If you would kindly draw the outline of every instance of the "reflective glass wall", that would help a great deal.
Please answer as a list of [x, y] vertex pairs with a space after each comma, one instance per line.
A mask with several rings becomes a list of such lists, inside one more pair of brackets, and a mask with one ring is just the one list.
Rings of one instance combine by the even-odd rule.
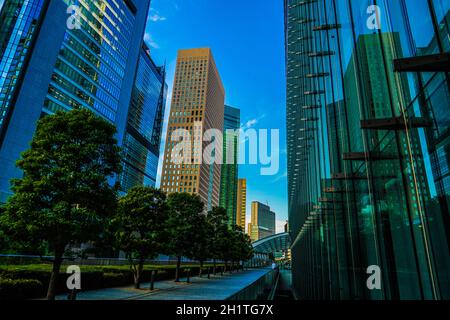
[[[289, 216], [292, 237], [293, 285], [298, 297], [319, 299], [450, 299], [450, 230], [449, 203], [450, 195], [448, 163], [450, 159], [450, 102], [448, 69], [432, 72], [397, 72], [394, 68], [394, 59], [449, 53], [450, 2], [446, 1], [406, 0], [373, 1], [323, 0], [285, 0], [287, 99]], [[371, 287], [367, 282], [373, 270], [380, 270], [380, 286]]]
[[99, 1], [87, 0], [63, 0], [69, 5], [78, 5], [78, 17], [81, 28], [67, 28], [49, 88], [43, 111], [51, 113], [60, 110], [69, 110], [75, 107], [82, 107], [90, 109], [110, 121], [115, 123], [127, 61], [135, 18], [131, 10], [124, 1], [104, 0]]
[[159, 159], [159, 153], [162, 131], [167, 93], [167, 86], [165, 82], [165, 68], [157, 67], [151, 58], [149, 49], [144, 45], [141, 51], [138, 67], [129, 110], [125, 138], [123, 145], [124, 157], [124, 167], [120, 179], [122, 191], [127, 192], [131, 187], [142, 185], [151, 186], [155, 186]]
[[[2, 76], [0, 82], [0, 202], [1, 204], [11, 195], [10, 184], [11, 179], [20, 177], [22, 173], [15, 164], [21, 153], [28, 148], [40, 117], [61, 110], [70, 110], [74, 108], [87, 108], [117, 126], [117, 138], [120, 145], [135, 145], [134, 151], [139, 149], [142, 142], [125, 136], [129, 109], [150, 1], [119, 0], [9, 0], [4, 2], [0, 12], [0, 41], [1, 59], [0, 65]], [[150, 127], [149, 144], [159, 146], [161, 126], [160, 121], [144, 125]], [[156, 101], [151, 110], [143, 110], [142, 122], [162, 116], [161, 111], [155, 107]], [[145, 170], [156, 170], [159, 149], [145, 165]], [[155, 99], [163, 105], [164, 101], [160, 82]], [[140, 168], [142, 158], [136, 157], [135, 167]], [[153, 177], [148, 179], [148, 184], [154, 183]], [[158, 85], [157, 81], [151, 84]]]
[[219, 202], [219, 206], [226, 209], [230, 226], [231, 225], [241, 225], [241, 221], [237, 221], [238, 183], [238, 160], [240, 117], [240, 109], [225, 105], [224, 114], [223, 143], [223, 163], [221, 167], [220, 197]]
[[22, 72], [22, 68], [26, 62], [38, 29], [44, 6], [44, 0], [35, 1], [15, 0], [7, 0], [0, 9], [0, 113], [0, 144], [6, 128], [8, 119], [12, 111], [13, 97], [14, 90], [21, 78]]

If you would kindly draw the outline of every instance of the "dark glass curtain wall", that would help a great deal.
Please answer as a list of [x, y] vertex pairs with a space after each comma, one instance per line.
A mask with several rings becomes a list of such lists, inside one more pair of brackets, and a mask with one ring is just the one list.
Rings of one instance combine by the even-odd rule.
[[[450, 299], [450, 93], [449, 71], [423, 72], [399, 72], [394, 69], [395, 59], [450, 53], [450, 1], [446, 0], [285, 0], [288, 155], [289, 216], [292, 240], [293, 284], [297, 297], [309, 299]], [[367, 283], [369, 266], [380, 267], [381, 288], [369, 289]]]

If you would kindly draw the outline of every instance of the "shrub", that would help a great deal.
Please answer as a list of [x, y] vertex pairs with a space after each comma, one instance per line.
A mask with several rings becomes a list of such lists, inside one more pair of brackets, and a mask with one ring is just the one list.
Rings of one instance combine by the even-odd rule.
[[[5, 279], [20, 280], [37, 280], [46, 288], [48, 287], [51, 275], [51, 272], [47, 271], [16, 270], [0, 270], [0, 277]], [[91, 290], [101, 288], [103, 288], [103, 271], [88, 271], [86, 272], [82, 272], [81, 281], [81, 285], [83, 290]], [[70, 275], [65, 273], [60, 273], [58, 278], [57, 287], [57, 293], [67, 293], [68, 291], [66, 283], [67, 279]]]
[[131, 272], [129, 274], [125, 273], [119, 273], [115, 272], [117, 273], [107, 273], [103, 274], [103, 286], [104, 288], [117, 287], [126, 286], [132, 283], [132, 282], [131, 278], [130, 280]]
[[[40, 265], [0, 266], [0, 299], [19, 299], [44, 298], [47, 290], [51, 274], [51, 265], [45, 265]], [[133, 276], [129, 266], [82, 266], [81, 271], [82, 271], [81, 280], [82, 290], [93, 290], [105, 288], [125, 286], [133, 284]], [[175, 270], [174, 266], [165, 266], [145, 265], [141, 279], [142, 282], [150, 282], [151, 278], [151, 270], [159, 270], [154, 281], [171, 280], [175, 278]], [[57, 289], [58, 294], [62, 294], [69, 293], [66, 284], [67, 278], [71, 275], [61, 272], [58, 278]], [[197, 275], [200, 267], [191, 265], [186, 265], [182, 267], [181, 277], [185, 277], [187, 268], [191, 269], [191, 276]], [[39, 289], [35, 287], [39, 284]], [[62, 270], [66, 270], [63, 266]]]
[[37, 280], [43, 284], [44, 286], [49, 284], [51, 273], [47, 271], [35, 270], [37, 271], [29, 270], [22, 270], [18, 269], [20, 270], [0, 270], [0, 278], [6, 279], [19, 280]]
[[0, 300], [18, 300], [38, 298], [42, 298], [45, 294], [45, 289], [43, 285], [40, 281], [36, 280], [24, 279], [0, 279]]

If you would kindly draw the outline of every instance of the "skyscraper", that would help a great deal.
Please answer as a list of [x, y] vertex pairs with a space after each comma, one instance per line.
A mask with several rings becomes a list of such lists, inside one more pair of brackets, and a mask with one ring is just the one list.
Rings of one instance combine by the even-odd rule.
[[151, 57], [149, 48], [144, 44], [141, 50], [137, 72], [132, 95], [123, 147], [124, 151], [124, 168], [120, 178], [121, 190], [126, 191], [135, 186], [143, 185], [150, 186], [155, 186], [159, 159], [160, 146], [167, 92], [167, 86], [165, 82], [165, 67], [157, 67]]
[[238, 176], [238, 159], [239, 139], [240, 117], [240, 110], [229, 106], [225, 105], [223, 136], [223, 162], [221, 172], [220, 200], [219, 205], [226, 209], [230, 225], [240, 225], [240, 220], [237, 220], [237, 216]]
[[0, 145], [3, 138], [12, 109], [15, 88], [19, 86], [22, 79], [18, 77], [27, 60], [28, 52], [33, 46], [40, 26], [39, 22], [44, 6], [44, 0], [24, 3], [20, 6], [19, 1], [9, 1], [1, 8], [0, 17], [0, 42], [1, 70], [2, 76], [0, 80], [1, 95], [0, 96]]
[[[420, 57], [432, 53], [422, 48], [433, 46], [432, 54], [449, 55], [448, 6], [425, 1], [377, 3], [378, 19], [373, 19], [367, 10], [371, 3], [330, 0], [310, 1], [285, 0], [285, 31], [286, 39], [289, 223], [292, 245], [293, 287], [298, 298], [315, 299], [440, 299], [450, 297], [450, 278], [445, 270], [450, 267], [448, 197], [436, 191], [442, 189], [442, 171], [446, 172], [445, 150], [437, 157], [433, 144], [445, 144], [443, 136], [448, 135], [449, 107], [449, 81], [444, 69], [434, 64], [428, 73], [419, 73], [428, 69], [430, 57]], [[381, 289], [372, 289], [367, 286], [369, 266], [380, 267]], [[400, 59], [421, 58], [415, 64], [420, 72], [408, 74], [399, 67]], [[419, 26], [415, 20], [419, 14], [425, 22]]]
[[275, 213], [271, 210], [269, 206], [256, 201], [253, 201], [251, 207], [251, 222], [249, 225], [249, 234], [252, 241], [256, 241], [263, 238], [267, 237], [276, 233], [276, 217]]
[[150, 1], [122, 0], [82, 0], [78, 2], [75, 19], [80, 23], [69, 24], [75, 15], [66, 13], [73, 1], [13, 0], [5, 3], [0, 14], [2, 16], [0, 41], [2, 61], [0, 68], [10, 76], [0, 82], [1, 98], [0, 174], [0, 202], [4, 202], [10, 194], [10, 179], [21, 176], [21, 171], [14, 165], [21, 152], [28, 148], [40, 116], [62, 110], [69, 110], [76, 107], [89, 109], [117, 126], [117, 139], [121, 145], [124, 141], [128, 114]]
[[[204, 202], [207, 210], [219, 205], [222, 153], [222, 142], [217, 139], [203, 135], [213, 129], [222, 132], [224, 119], [224, 107], [225, 91], [211, 51], [209, 48], [179, 50], [172, 97], [172, 103], [170, 112], [162, 173], [161, 186], [162, 190], [168, 193], [183, 192], [198, 194]], [[206, 146], [215, 146], [211, 150], [209, 164], [202, 155], [207, 152]], [[183, 152], [179, 151], [180, 146]], [[173, 154], [177, 158], [172, 158]]]
[[238, 180], [237, 189], [237, 194], [236, 215], [236, 224], [242, 228], [244, 230], [245, 230], [246, 224], [246, 216], [247, 194], [247, 182], [245, 178]]

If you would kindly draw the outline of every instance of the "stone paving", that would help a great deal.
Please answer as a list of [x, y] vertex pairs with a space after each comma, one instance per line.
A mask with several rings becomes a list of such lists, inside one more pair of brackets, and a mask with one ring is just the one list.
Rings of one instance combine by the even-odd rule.
[[[235, 273], [227, 273], [222, 276], [219, 274], [215, 276], [211, 275], [211, 279], [208, 279], [206, 275], [201, 278], [197, 277], [191, 277], [191, 283], [186, 283], [186, 278], [181, 279], [181, 282], [176, 283], [172, 280], [155, 282], [155, 291], [148, 290], [150, 283], [143, 283], [138, 291], [132, 286], [102, 289], [98, 290], [80, 292], [77, 296], [77, 300], [225, 300], [243, 289], [257, 280], [271, 270], [269, 269], [249, 269], [251, 270], [242, 271]], [[56, 300], [66, 300], [68, 295], [59, 295]]]

